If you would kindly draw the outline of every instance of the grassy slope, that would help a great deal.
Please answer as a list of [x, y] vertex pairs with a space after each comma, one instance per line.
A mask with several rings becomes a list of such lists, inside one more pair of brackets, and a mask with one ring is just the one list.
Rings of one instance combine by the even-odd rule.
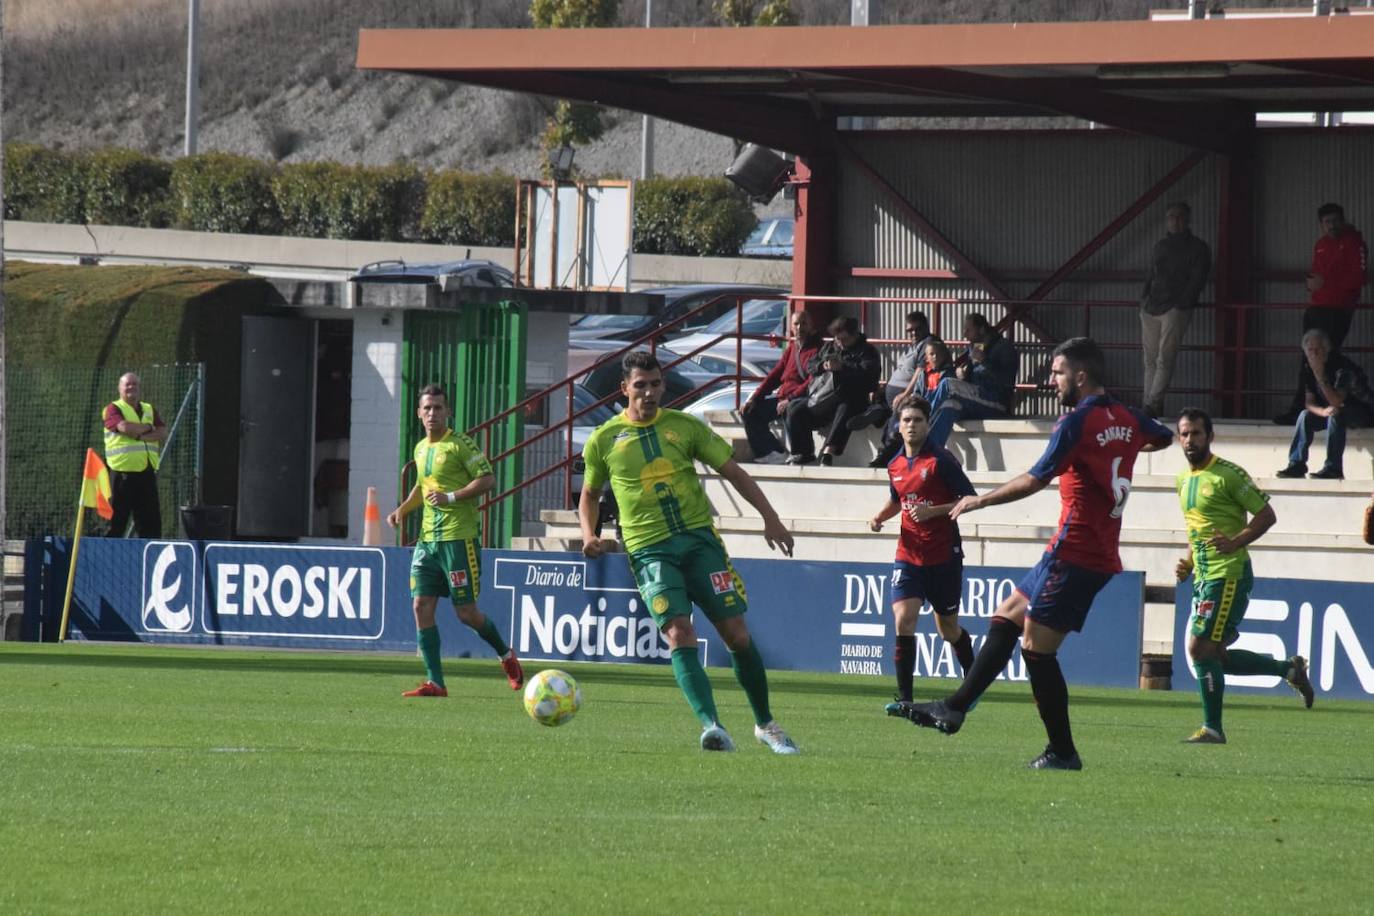
[[[1199, 713], [1192, 695], [1076, 690], [1074, 715], [1087, 768], [1081, 775], [1022, 770], [1044, 740], [1024, 688], [994, 690], [958, 737], [945, 738], [881, 716], [889, 685], [877, 679], [781, 673], [773, 677], [775, 708], [804, 749], [800, 759], [775, 758], [747, 739], [737, 755], [704, 755], [695, 748], [695, 726], [666, 668], [575, 666], [588, 699], [579, 719], [557, 731], [531, 724], [490, 661], [452, 664], [448, 701], [402, 701], [397, 695], [419, 675], [415, 659], [0, 644], [6, 702], [0, 710], [0, 847], [7, 851], [0, 909], [136, 911], [484, 912], [549, 907], [564, 911], [934, 911], [1259, 912], [1302, 907], [1310, 912], [1356, 912], [1368, 901], [1362, 869], [1373, 849], [1369, 763], [1374, 746], [1368, 705], [1328, 703], [1306, 713], [1296, 699], [1237, 698], [1228, 705], [1230, 746], [1182, 746]], [[748, 710], [727, 672], [713, 672], [726, 725], [746, 740]]]

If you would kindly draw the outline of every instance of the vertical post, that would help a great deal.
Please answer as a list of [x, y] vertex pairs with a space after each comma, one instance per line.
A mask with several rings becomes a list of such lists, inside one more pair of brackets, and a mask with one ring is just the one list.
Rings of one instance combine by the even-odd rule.
[[[640, 180], [651, 178], [653, 174], [654, 142], [654, 119], [648, 115], [643, 115], [642, 120]], [[652, 0], [645, 0], [645, 29], [652, 28]]]
[[[6, 518], [6, 444], [7, 431], [5, 359], [5, 328], [6, 314], [3, 284], [0, 284], [0, 555], [7, 537]], [[4, 272], [3, 220], [0, 220], [0, 278]], [[3, 51], [3, 27], [0, 23], [0, 97], [2, 97]], [[3, 584], [0, 580], [0, 628], [4, 625], [5, 615]], [[4, 172], [3, 151], [3, 134], [0, 128], [0, 175]], [[3, 182], [0, 182], [0, 213], [3, 213]], [[0, 565], [4, 559], [0, 557]]]
[[[1253, 274], [1253, 183], [1254, 164], [1253, 144], [1249, 142], [1252, 131], [1236, 141], [1229, 152], [1218, 159], [1220, 199], [1214, 298], [1218, 306], [1247, 305], [1254, 301]], [[1217, 343], [1214, 385], [1219, 390], [1230, 392], [1221, 402], [1230, 417], [1244, 417], [1244, 390], [1247, 372], [1245, 351], [1248, 342], [1239, 333], [1236, 309], [1219, 307], [1215, 311], [1215, 339]]]
[[[836, 164], [834, 156], [805, 158], [797, 158], [796, 165], [797, 192], [795, 206], [794, 250], [792, 291], [794, 295], [803, 297], [826, 295], [831, 291], [831, 276], [833, 204]], [[824, 328], [830, 316], [830, 303], [807, 302], [805, 307], [815, 327]]]
[[184, 155], [193, 157], [197, 152], [197, 142], [199, 107], [199, 83], [198, 24], [200, 0], [188, 0], [187, 61]]

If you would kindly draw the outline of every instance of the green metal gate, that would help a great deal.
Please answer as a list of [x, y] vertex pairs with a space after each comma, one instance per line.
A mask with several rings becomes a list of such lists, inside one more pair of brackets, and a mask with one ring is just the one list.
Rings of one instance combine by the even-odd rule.
[[[403, 330], [401, 401], [403, 415], [410, 420], [402, 425], [399, 467], [405, 468], [423, 431], [414, 415], [420, 389], [433, 382], [448, 391], [455, 429], [469, 431], [492, 460], [499, 493], [509, 489], [521, 480], [522, 462], [518, 451], [497, 461], [497, 456], [513, 448], [523, 438], [523, 418], [517, 413], [476, 433], [471, 432], [484, 421], [512, 407], [524, 397], [527, 332], [527, 317], [524, 303], [506, 302], [491, 304], [464, 303], [461, 310], [406, 311]], [[483, 544], [505, 548], [519, 532], [519, 493], [489, 507], [484, 513]], [[413, 540], [416, 532], [409, 525], [403, 534], [407, 543]], [[414, 481], [402, 477], [400, 497]], [[413, 525], [418, 525], [418, 512], [412, 516]]]

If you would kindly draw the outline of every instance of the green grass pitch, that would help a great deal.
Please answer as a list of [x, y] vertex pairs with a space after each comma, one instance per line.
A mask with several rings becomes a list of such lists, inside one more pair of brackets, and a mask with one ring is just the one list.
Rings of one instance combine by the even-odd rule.
[[[736, 754], [706, 754], [697, 749], [698, 728], [665, 667], [571, 665], [586, 695], [579, 717], [556, 730], [529, 721], [493, 661], [448, 662], [450, 699], [401, 699], [421, 674], [416, 658], [74, 645], [0, 644], [0, 913], [802, 912], [1368, 913], [1374, 843], [1374, 707], [1321, 701], [1309, 712], [1295, 696], [1232, 697], [1227, 704], [1227, 747], [1181, 745], [1201, 716], [1194, 694], [1071, 688], [1083, 773], [1035, 772], [1022, 768], [1043, 746], [1043, 731], [1025, 685], [997, 685], [954, 738], [883, 717], [889, 679], [779, 672], [771, 674], [775, 713], [803, 750], [799, 758], [776, 757], [754, 741], [745, 699], [727, 670], [710, 669], [724, 721], [741, 747]], [[951, 682], [918, 682], [918, 698], [944, 693]]]

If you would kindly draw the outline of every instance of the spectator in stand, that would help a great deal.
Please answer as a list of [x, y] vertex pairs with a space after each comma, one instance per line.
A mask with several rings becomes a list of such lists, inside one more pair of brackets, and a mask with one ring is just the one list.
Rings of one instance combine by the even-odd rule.
[[956, 368], [948, 346], [941, 338], [932, 336], [927, 342], [925, 357], [925, 384], [926, 390], [924, 396], [928, 398], [933, 395], [940, 382], [956, 376]]
[[1018, 354], [1012, 342], [991, 326], [985, 316], [974, 312], [965, 319], [963, 330], [968, 343], [964, 364], [957, 369], [957, 377], [943, 379], [930, 395], [932, 410], [930, 438], [934, 445], [944, 446], [955, 422], [961, 420], [1002, 418], [1010, 415], [1018, 365]]
[[1364, 370], [1332, 347], [1327, 331], [1314, 327], [1305, 333], [1303, 339], [1304, 364], [1302, 378], [1305, 394], [1305, 408], [1298, 414], [1287, 467], [1276, 473], [1280, 478], [1300, 478], [1307, 473], [1307, 456], [1316, 433], [1323, 428], [1327, 431], [1326, 459], [1322, 468], [1309, 476], [1319, 479], [1343, 479], [1343, 456], [1347, 429], [1365, 427], [1374, 423], [1374, 397]]
[[1177, 355], [1210, 268], [1211, 252], [1207, 244], [1190, 232], [1191, 209], [1186, 202], [1174, 202], [1166, 210], [1166, 236], [1154, 245], [1150, 270], [1141, 298], [1141, 320], [1144, 375], [1142, 391], [1142, 408], [1154, 419], [1163, 412], [1163, 398], [1172, 376]]
[[872, 396], [872, 403], [861, 413], [848, 421], [850, 430], [859, 430], [869, 425], [882, 426], [886, 422], [892, 436], [896, 436], [896, 413], [911, 396], [924, 396], [924, 379], [921, 374], [924, 363], [926, 345], [931, 338], [928, 317], [919, 310], [907, 314], [905, 321], [905, 334], [912, 342], [910, 348], [899, 356], [892, 373], [883, 389]]
[[[927, 400], [931, 397], [941, 381], [955, 376], [955, 368], [949, 348], [938, 336], [926, 337], [922, 359], [923, 364], [916, 380], [921, 383], [916, 395]], [[886, 468], [901, 450], [903, 443], [897, 424], [897, 417], [900, 413], [900, 406], [893, 418], [889, 420], [884, 429], [884, 434], [875, 457], [868, 465], [873, 468]], [[903, 398], [902, 403], [906, 403], [909, 398]]]
[[780, 359], [742, 408], [743, 423], [755, 463], [782, 464], [787, 460], [787, 452], [769, 427], [773, 421], [786, 415], [787, 407], [798, 399], [805, 402], [810, 376], [807, 366], [819, 350], [823, 339], [815, 330], [812, 318], [803, 310], [793, 311], [789, 319], [790, 339]]
[[879, 390], [880, 354], [860, 331], [857, 319], [850, 317], [835, 318], [827, 328], [834, 339], [823, 346], [808, 366], [813, 392], [823, 373], [831, 373], [837, 394], [830, 399], [831, 403], [812, 406], [813, 397], [799, 398], [789, 404], [785, 419], [787, 434], [792, 451], [787, 463], [802, 465], [816, 462], [812, 432], [828, 426], [819, 461], [823, 465], [831, 465], [835, 456], [843, 454], [850, 432], [848, 420], [870, 404], [872, 395]]
[[[1320, 328], [1326, 333], [1332, 351], [1339, 351], [1348, 333], [1368, 271], [1368, 248], [1360, 232], [1346, 222], [1343, 208], [1337, 203], [1325, 203], [1318, 209], [1317, 214], [1322, 233], [1315, 243], [1310, 271], [1306, 279], [1311, 305], [1303, 312], [1303, 332]], [[1303, 380], [1309, 362], [1304, 362], [1299, 371], [1299, 383], [1289, 410], [1273, 419], [1282, 426], [1292, 423], [1300, 411], [1304, 409], [1307, 389]]]

